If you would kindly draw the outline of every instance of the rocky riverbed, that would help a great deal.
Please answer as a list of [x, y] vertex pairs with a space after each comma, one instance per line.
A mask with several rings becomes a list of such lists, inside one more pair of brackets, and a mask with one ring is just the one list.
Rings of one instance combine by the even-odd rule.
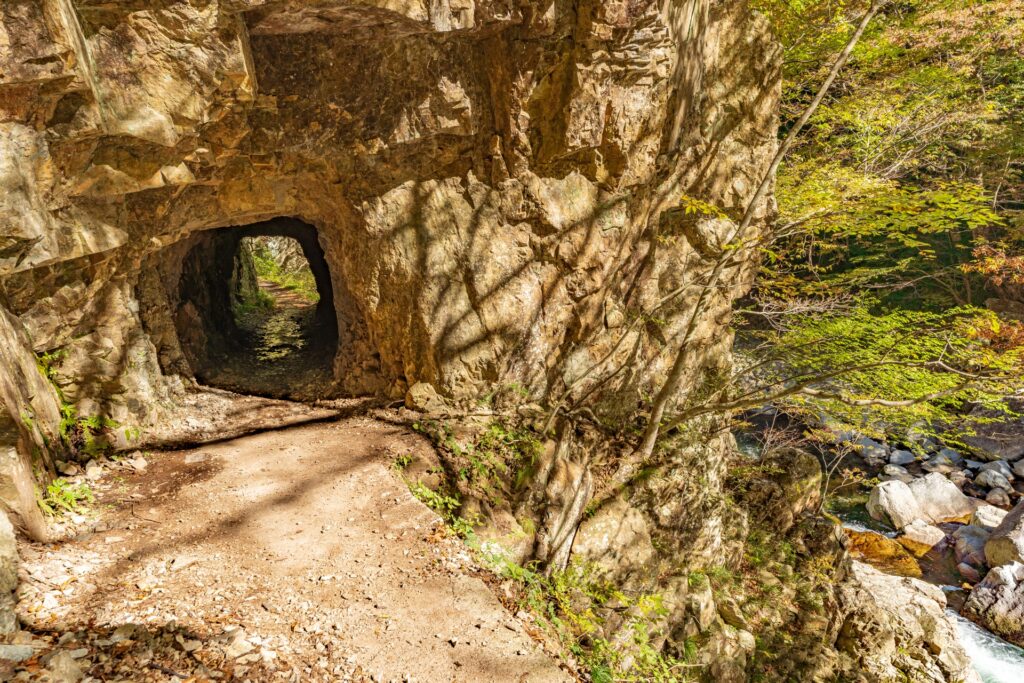
[[1024, 424], [1017, 416], [983, 423], [959, 448], [953, 448], [932, 437], [912, 434], [898, 443], [851, 433], [840, 433], [840, 445], [853, 450], [851, 465], [863, 470], [871, 487], [865, 500], [852, 499], [834, 506], [850, 536], [852, 554], [890, 574], [920, 578], [944, 588], [963, 643], [986, 682], [1017, 681], [1024, 677], [1024, 556]]

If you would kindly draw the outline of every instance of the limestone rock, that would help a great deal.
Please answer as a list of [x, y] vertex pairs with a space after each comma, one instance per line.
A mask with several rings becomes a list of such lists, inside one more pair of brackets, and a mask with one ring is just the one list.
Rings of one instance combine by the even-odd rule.
[[1006, 476], [1000, 472], [995, 470], [983, 470], [979, 472], [974, 481], [977, 485], [989, 488], [997, 488], [1005, 490], [1013, 488]]
[[1016, 561], [994, 568], [972, 590], [962, 611], [963, 615], [1005, 639], [1020, 646], [1024, 646], [1024, 565]]
[[982, 505], [975, 510], [970, 522], [971, 526], [978, 527], [990, 532], [1000, 525], [1008, 513], [1004, 510], [990, 505]]
[[861, 675], [866, 675], [868, 680], [911, 680], [939, 682], [953, 680], [975, 683], [980, 681], [958, 639], [955, 626], [945, 614], [946, 599], [939, 588], [915, 579], [889, 576], [859, 562], [853, 562], [849, 579], [836, 590], [845, 615], [838, 631], [837, 648], [855, 659], [859, 665]]
[[867, 509], [872, 518], [891, 524], [895, 529], [901, 529], [916, 520], [927, 519], [918, 502], [908, 484], [901, 481], [894, 480], [881, 483], [872, 489], [867, 504]]
[[939, 473], [931, 473], [909, 484], [909, 488], [925, 519], [934, 522], [940, 522], [960, 520], [966, 521], [973, 513], [975, 508], [970, 499], [961, 492], [955, 485]]
[[17, 628], [17, 618], [15, 614], [13, 594], [17, 586], [18, 578], [18, 556], [14, 529], [6, 515], [0, 509], [0, 637], [15, 632]]
[[641, 569], [655, 555], [644, 515], [621, 498], [615, 500], [599, 509], [594, 515], [582, 523], [576, 533], [572, 546], [572, 555], [585, 562], [591, 562], [604, 573], [613, 576], [624, 576]]
[[752, 481], [744, 495], [744, 500], [749, 508], [756, 511], [782, 533], [790, 530], [801, 516], [817, 509], [821, 499], [822, 468], [817, 458], [806, 451], [794, 448], [784, 448], [767, 453], [762, 460], [763, 469], [773, 474]]
[[991, 536], [985, 546], [985, 553], [989, 566], [994, 568], [1015, 562], [1024, 562], [1024, 500], [1015, 506], [1003, 519], [1001, 523], [991, 532]]
[[890, 464], [898, 466], [903, 466], [914, 463], [917, 459], [915, 455], [910, 451], [899, 449], [893, 449], [890, 454], [889, 459]]
[[926, 554], [932, 549], [945, 541], [946, 535], [941, 529], [920, 520], [916, 520], [903, 529], [898, 541], [914, 555], [920, 557]]

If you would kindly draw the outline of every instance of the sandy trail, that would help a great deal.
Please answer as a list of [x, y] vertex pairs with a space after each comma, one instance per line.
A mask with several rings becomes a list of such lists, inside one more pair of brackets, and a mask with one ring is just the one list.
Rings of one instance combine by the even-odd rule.
[[99, 483], [99, 514], [75, 540], [61, 544], [24, 544], [19, 616], [37, 633], [37, 656], [22, 665], [18, 680], [43, 679], [43, 668], [68, 661], [96, 680], [412, 681], [573, 681], [530, 637], [526, 626], [507, 611], [477, 573], [460, 542], [445, 536], [437, 516], [415, 499], [390, 466], [399, 454], [429, 451], [429, 444], [406, 429], [364, 416], [247, 436], [189, 450], [149, 454], [144, 472], [110, 471]]

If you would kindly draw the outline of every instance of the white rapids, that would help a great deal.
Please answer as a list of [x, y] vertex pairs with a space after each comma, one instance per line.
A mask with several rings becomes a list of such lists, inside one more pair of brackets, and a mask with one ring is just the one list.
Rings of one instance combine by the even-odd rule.
[[998, 637], [948, 609], [948, 614], [955, 621], [960, 639], [974, 667], [985, 683], [1024, 683], [1024, 650]]

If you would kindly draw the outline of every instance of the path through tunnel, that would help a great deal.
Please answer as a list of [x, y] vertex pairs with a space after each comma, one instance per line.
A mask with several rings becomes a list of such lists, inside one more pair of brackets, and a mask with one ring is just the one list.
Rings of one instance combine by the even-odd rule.
[[338, 330], [330, 271], [315, 228], [297, 219], [281, 218], [246, 226], [217, 229], [205, 232], [184, 256], [178, 286], [179, 305], [175, 323], [182, 349], [192, 365], [197, 380], [204, 384], [241, 393], [281, 398], [309, 399], [325, 396], [332, 381], [332, 363], [338, 347]]

